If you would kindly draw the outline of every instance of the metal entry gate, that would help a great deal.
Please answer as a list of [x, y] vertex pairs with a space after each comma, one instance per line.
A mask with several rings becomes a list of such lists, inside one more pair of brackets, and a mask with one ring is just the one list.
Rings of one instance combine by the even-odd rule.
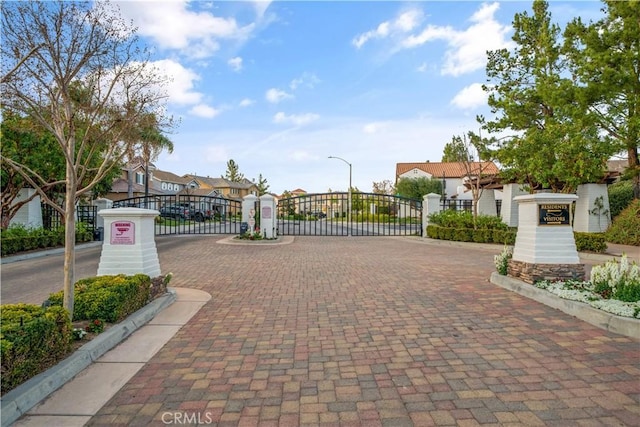
[[379, 194], [354, 192], [349, 199], [349, 192], [336, 192], [334, 193], [310, 194], [297, 197], [282, 199], [278, 201], [278, 235], [350, 236], [397, 236], [422, 235], [422, 202], [418, 200]]
[[131, 198], [114, 202], [112, 208], [125, 207], [132, 207], [154, 209], [160, 211], [160, 216], [156, 219], [155, 230], [155, 235], [190, 234], [241, 234], [242, 203], [237, 200], [232, 200], [219, 196], [169, 195]]

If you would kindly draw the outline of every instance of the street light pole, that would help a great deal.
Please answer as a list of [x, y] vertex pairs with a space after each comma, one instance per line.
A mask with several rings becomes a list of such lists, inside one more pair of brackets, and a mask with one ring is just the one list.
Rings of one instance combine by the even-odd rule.
[[337, 159], [342, 161], [349, 166], [349, 177], [348, 200], [348, 236], [352, 235], [351, 231], [352, 205], [352, 164], [346, 160], [340, 157], [334, 156], [328, 156], [329, 159]]

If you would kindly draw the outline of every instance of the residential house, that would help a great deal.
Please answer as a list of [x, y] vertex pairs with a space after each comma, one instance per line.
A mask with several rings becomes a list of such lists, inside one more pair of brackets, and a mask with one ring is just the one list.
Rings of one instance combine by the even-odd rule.
[[[417, 178], [424, 177], [432, 179], [439, 179], [444, 183], [446, 199], [455, 198], [469, 200], [473, 199], [471, 193], [465, 186], [465, 183], [467, 183], [480, 175], [484, 176], [491, 175], [495, 175], [499, 173], [498, 167], [492, 162], [470, 162], [470, 167], [468, 172], [464, 162], [426, 162], [422, 163], [396, 163], [396, 184], [402, 178]], [[496, 193], [496, 199], [501, 197]]]
[[186, 188], [198, 188], [197, 182], [191, 179], [187, 179], [166, 171], [158, 170], [153, 163], [149, 163], [148, 175], [144, 164], [138, 157], [133, 162], [122, 168], [122, 174], [113, 182], [111, 191], [104, 197], [113, 201], [117, 201], [129, 198], [129, 172], [131, 169], [132, 175], [132, 197], [145, 197], [145, 180], [150, 177], [148, 189], [148, 195], [168, 195], [177, 194]]
[[246, 196], [250, 194], [258, 196], [259, 191], [257, 185], [253, 182], [247, 179], [240, 182], [231, 181], [225, 178], [217, 178], [205, 177], [194, 175], [184, 175], [184, 177], [192, 180], [197, 183], [198, 187], [201, 189], [217, 190], [218, 194], [226, 198], [241, 201]]

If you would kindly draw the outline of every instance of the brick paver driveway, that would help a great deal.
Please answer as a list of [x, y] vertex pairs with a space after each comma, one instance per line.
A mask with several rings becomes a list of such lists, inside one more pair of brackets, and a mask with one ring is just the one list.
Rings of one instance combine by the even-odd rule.
[[277, 246], [242, 246], [217, 244], [215, 237], [176, 238], [175, 248], [161, 254], [161, 269], [175, 273], [174, 286], [197, 288], [209, 292], [213, 299], [91, 420], [94, 425], [148, 425], [185, 424], [290, 426], [307, 425], [417, 426], [438, 425], [640, 425], [640, 343], [602, 330], [489, 283], [487, 278], [494, 269], [492, 257], [502, 248], [485, 249], [426, 243], [407, 238], [373, 238], [297, 237], [292, 244]]

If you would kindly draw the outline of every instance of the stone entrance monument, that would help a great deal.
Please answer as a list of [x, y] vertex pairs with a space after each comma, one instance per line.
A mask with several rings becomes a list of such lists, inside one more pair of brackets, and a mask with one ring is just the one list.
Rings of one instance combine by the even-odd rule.
[[516, 196], [514, 199], [518, 204], [519, 211], [518, 228], [513, 256], [508, 265], [508, 275], [529, 283], [533, 283], [540, 280], [565, 280], [569, 279], [584, 280], [585, 276], [584, 264], [580, 264], [571, 222], [571, 205], [579, 197], [571, 194], [547, 193]]

